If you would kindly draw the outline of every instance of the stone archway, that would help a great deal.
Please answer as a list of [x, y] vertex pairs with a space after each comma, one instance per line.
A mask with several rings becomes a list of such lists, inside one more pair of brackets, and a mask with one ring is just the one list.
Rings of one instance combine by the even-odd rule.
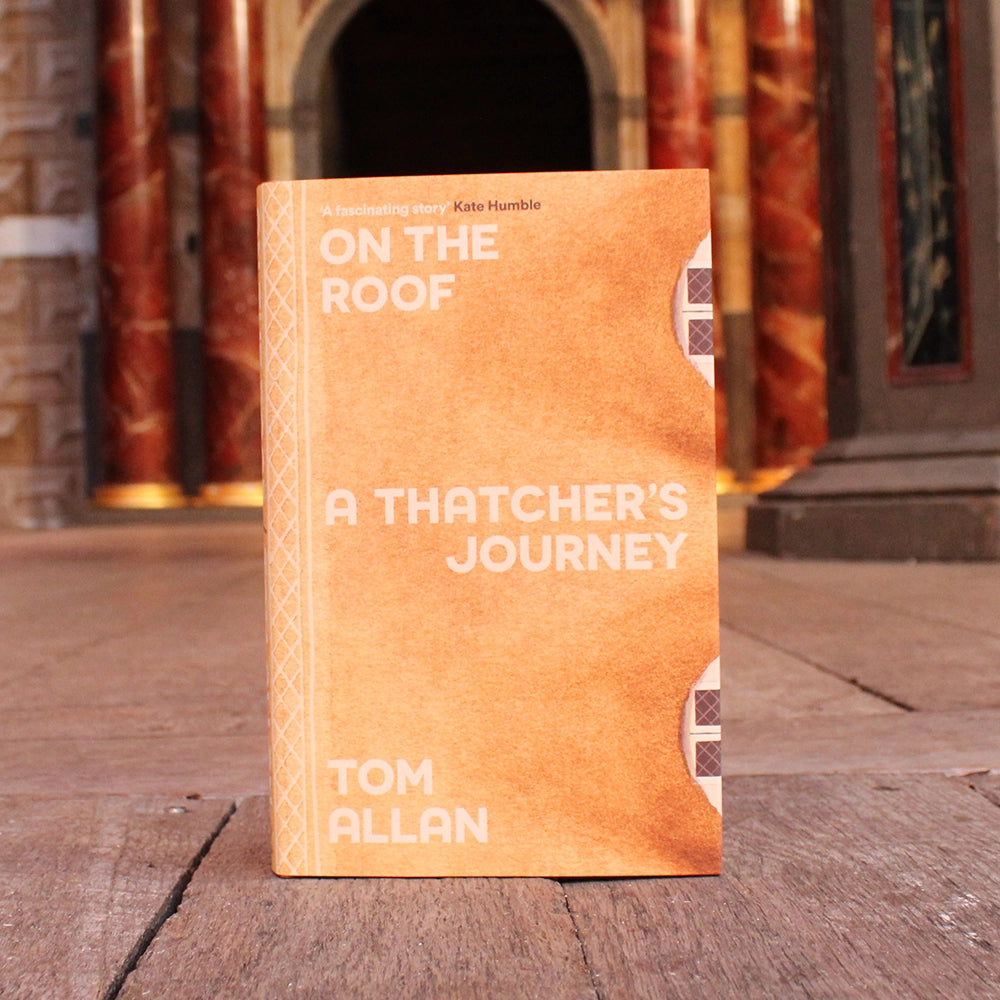
[[[521, 49], [507, 31], [512, 50], [492, 66], [492, 80], [480, 97], [493, 116], [484, 115], [474, 142], [455, 142], [448, 160], [447, 128], [462, 129], [461, 115], [455, 125], [447, 123], [448, 110], [460, 110], [468, 124], [474, 105], [463, 92], [460, 109], [447, 105], [440, 109], [437, 135], [415, 143], [416, 129], [400, 137], [409, 155], [397, 158], [387, 141], [380, 152], [372, 145], [406, 122], [405, 115], [421, 114], [414, 87], [405, 88], [406, 78], [379, 79], [388, 62], [376, 46], [376, 39], [385, 40], [384, 25], [412, 5], [393, 0], [332, 0], [312, 19], [293, 82], [294, 172], [299, 178], [347, 173], [413, 173], [491, 170], [613, 168], [618, 166], [618, 100], [615, 74], [604, 38], [579, 0], [508, 0], [507, 24], [516, 30], [519, 14], [530, 30], [521, 40]], [[465, 51], [454, 51], [462, 42], [460, 29], [434, 34], [450, 4], [445, 0], [427, 7], [427, 33], [409, 43], [422, 49], [408, 70], [419, 73], [421, 62], [434, 75], [452, 76], [454, 93], [482, 61], [473, 41], [476, 27], [467, 20]], [[519, 136], [511, 111], [519, 105], [531, 108], [531, 128], [523, 132], [526, 151], [519, 157], [504, 153], [494, 139], [501, 130], [510, 138]], [[390, 112], [375, 129], [364, 127], [364, 119], [379, 116], [378, 104], [390, 98], [392, 85], [403, 86], [406, 107]], [[364, 73], [369, 59], [367, 93], [346, 93], [343, 71]], [[523, 78], [513, 90], [504, 80], [516, 62]], [[560, 78], [545, 99], [547, 67], [551, 84], [556, 73]], [[535, 104], [549, 107], [549, 121], [536, 113]], [[423, 94], [440, 106], [440, 94]], [[396, 44], [403, 45], [407, 36], [395, 33]], [[360, 157], [350, 151], [352, 146], [365, 151]], [[494, 23], [489, 41], [493, 43], [498, 23]], [[339, 59], [346, 69], [333, 65]]]

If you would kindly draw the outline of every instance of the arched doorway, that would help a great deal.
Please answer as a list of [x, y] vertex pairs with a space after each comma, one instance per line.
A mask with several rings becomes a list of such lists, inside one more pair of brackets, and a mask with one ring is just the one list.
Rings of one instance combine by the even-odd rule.
[[[606, 38], [587, 0], [497, 0], [488, 4], [446, 0], [329, 0], [312, 8], [294, 64], [288, 122], [291, 140], [288, 176], [303, 178], [358, 173], [585, 168], [614, 169], [622, 165], [622, 115], [632, 111], [620, 92], [620, 79]], [[392, 166], [382, 157], [373, 165], [374, 150], [391, 146], [436, 149], [435, 165], [418, 165], [412, 155], [405, 165]], [[368, 164], [352, 166], [350, 159], [352, 104], [361, 101], [361, 124], [370, 131], [361, 141]], [[470, 151], [441, 166], [440, 159], [462, 146], [471, 151], [475, 140], [492, 143], [497, 154], [473, 163]], [[418, 144], [394, 129], [421, 124], [425, 123]], [[434, 78], [449, 78], [450, 87], [437, 87], [437, 102], [430, 100]], [[408, 122], [400, 115], [403, 105], [412, 109]]]
[[492, 0], [488, 4], [454, 0], [369, 0], [345, 26], [331, 48], [325, 71], [326, 112], [320, 115], [322, 173], [327, 176], [353, 176], [574, 169], [592, 168], [591, 104], [586, 70], [574, 40], [554, 12], [538, 0]]

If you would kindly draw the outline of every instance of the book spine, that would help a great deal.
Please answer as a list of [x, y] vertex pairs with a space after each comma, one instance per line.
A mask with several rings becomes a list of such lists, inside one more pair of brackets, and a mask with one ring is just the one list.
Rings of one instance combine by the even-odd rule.
[[296, 271], [294, 187], [286, 182], [261, 185], [258, 195], [261, 325], [262, 412], [264, 467], [264, 505], [267, 648], [269, 695], [272, 847], [274, 870], [280, 874], [302, 874], [308, 867], [305, 812], [306, 754], [302, 588], [297, 562], [300, 549], [299, 475], [302, 445], [296, 431], [298, 403], [298, 284]]

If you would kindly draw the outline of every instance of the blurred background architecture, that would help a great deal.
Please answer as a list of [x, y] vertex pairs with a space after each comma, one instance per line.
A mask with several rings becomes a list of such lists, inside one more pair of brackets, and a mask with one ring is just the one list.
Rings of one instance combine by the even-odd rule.
[[152, 0], [1, 0], [0, 5], [0, 525], [43, 528], [76, 520], [87, 506], [254, 505], [260, 494], [254, 190], [266, 178], [523, 170], [709, 167], [713, 172], [718, 445], [721, 489], [767, 492], [750, 511], [750, 543], [768, 551], [847, 556], [1000, 558], [1000, 344], [997, 176], [1000, 3], [995, 0]]

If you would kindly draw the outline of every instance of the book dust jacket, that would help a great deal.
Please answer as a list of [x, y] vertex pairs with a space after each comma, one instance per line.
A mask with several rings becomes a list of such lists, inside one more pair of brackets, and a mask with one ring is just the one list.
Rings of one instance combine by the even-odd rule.
[[278, 875], [604, 877], [717, 873], [721, 856], [718, 586], [712, 371], [711, 251], [707, 171], [685, 170], [486, 175], [274, 182], [259, 191], [273, 863]]

